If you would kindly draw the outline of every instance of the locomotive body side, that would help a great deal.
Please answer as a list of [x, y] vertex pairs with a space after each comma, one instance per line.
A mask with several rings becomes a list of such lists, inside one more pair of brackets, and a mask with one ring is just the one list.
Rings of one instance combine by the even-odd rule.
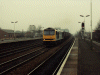
[[54, 45], [60, 42], [61, 42], [61, 41], [63, 38], [63, 33], [62, 32], [52, 28], [46, 28], [48, 29], [44, 29], [43, 34], [43, 43], [46, 45]]

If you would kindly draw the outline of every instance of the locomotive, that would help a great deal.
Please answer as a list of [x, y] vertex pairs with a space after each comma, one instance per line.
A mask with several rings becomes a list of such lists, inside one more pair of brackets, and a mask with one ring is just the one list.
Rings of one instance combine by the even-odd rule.
[[57, 45], [57, 44], [62, 42], [63, 41], [65, 40], [63, 39], [67, 39], [70, 35], [70, 33], [63, 31], [52, 28], [47, 28], [43, 30], [43, 44], [46, 45]]

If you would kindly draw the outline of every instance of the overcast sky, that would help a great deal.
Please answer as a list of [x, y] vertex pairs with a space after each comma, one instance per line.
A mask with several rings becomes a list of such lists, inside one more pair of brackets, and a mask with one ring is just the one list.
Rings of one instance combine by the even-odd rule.
[[[19, 30], [22, 31], [22, 28], [25, 32], [28, 29], [29, 25], [35, 25], [37, 28], [40, 25], [45, 28], [50, 27], [59, 27], [63, 29], [69, 29], [69, 32], [73, 34], [81, 29], [81, 24], [77, 22], [82, 22], [84, 21], [84, 17], [80, 17], [80, 15], [85, 15], [83, 16], [90, 15], [90, 0], [0, 0], [0, 27], [3, 29], [14, 29], [14, 24], [10, 22], [14, 21], [13, 22], [17, 21], [19, 22], [15, 24], [15, 30]], [[97, 25], [98, 20], [99, 22], [100, 16], [100, 0], [92, 0], [92, 24], [93, 30]], [[86, 31], [90, 31], [91, 29], [90, 24], [91, 17], [89, 16], [90, 17], [85, 17], [85, 27]]]

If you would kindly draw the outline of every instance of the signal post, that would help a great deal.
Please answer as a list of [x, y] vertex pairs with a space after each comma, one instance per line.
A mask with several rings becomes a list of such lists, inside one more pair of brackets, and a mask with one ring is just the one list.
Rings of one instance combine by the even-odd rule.
[[82, 24], [82, 29], [81, 36], [82, 34], [82, 39], [85, 39], [85, 35], [84, 37], [85, 33], [85, 29], [83, 21]]

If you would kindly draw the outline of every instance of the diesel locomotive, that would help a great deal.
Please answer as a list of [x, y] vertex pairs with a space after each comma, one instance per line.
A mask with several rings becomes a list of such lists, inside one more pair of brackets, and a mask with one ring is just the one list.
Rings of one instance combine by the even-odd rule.
[[59, 30], [52, 28], [47, 28], [43, 30], [43, 44], [46, 45], [55, 45], [62, 42], [63, 40], [68, 38], [70, 35], [70, 33]]

